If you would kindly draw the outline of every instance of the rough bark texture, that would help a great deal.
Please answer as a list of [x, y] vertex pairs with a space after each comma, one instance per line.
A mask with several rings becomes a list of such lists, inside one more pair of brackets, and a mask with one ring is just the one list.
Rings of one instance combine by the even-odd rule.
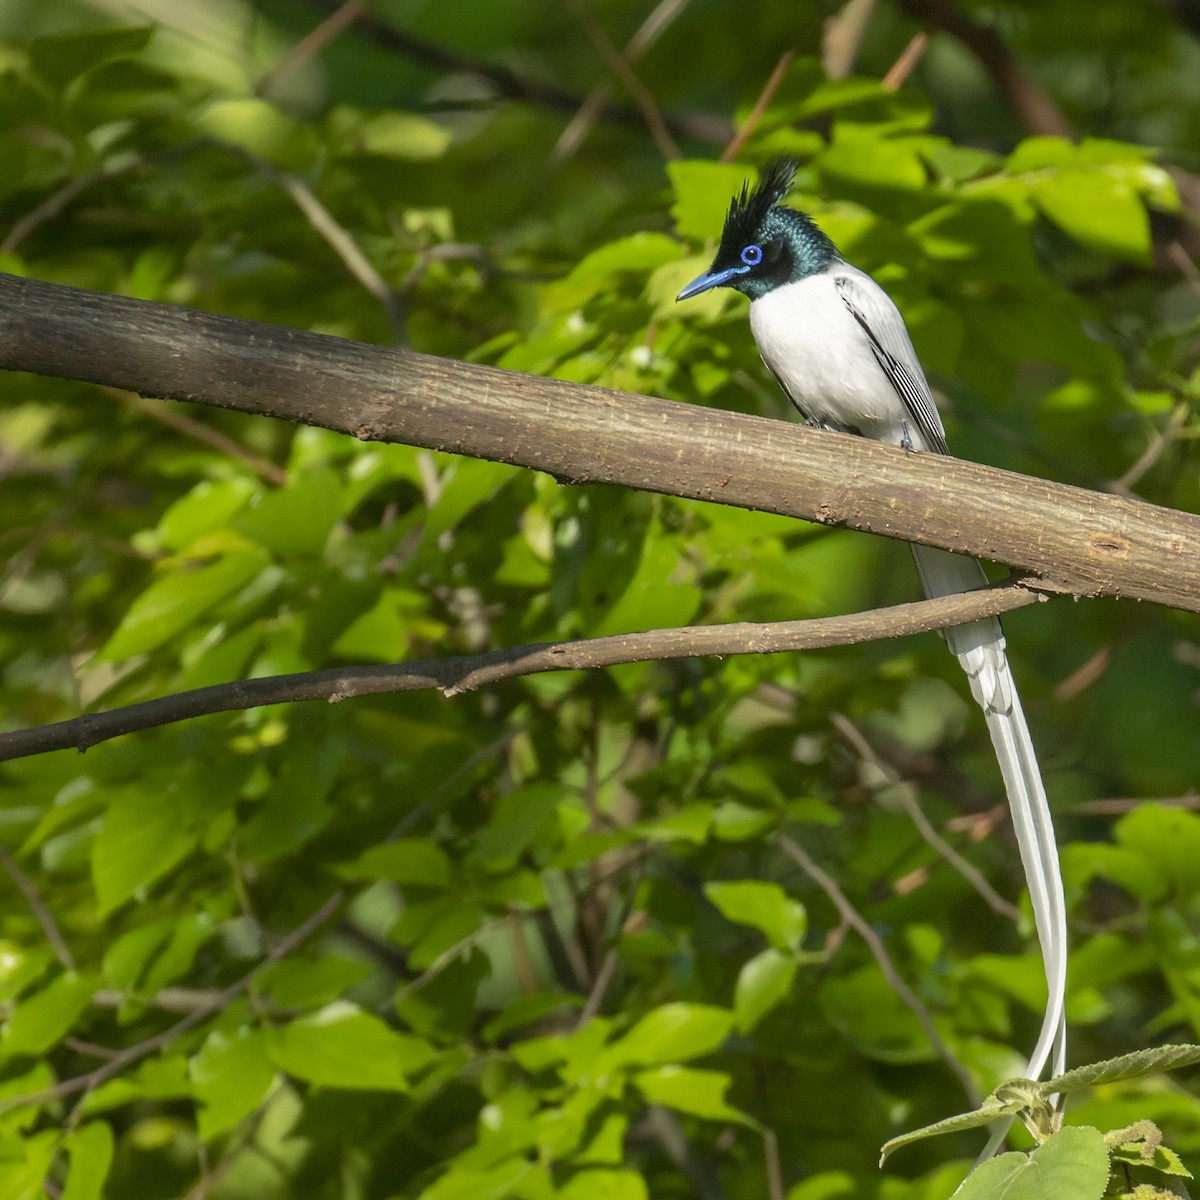
[[87, 381], [142, 393], [317, 425], [366, 439], [400, 442], [543, 470], [566, 482], [613, 484], [773, 512], [937, 546], [1004, 563], [1028, 574], [1040, 590], [1088, 596], [1125, 596], [1200, 612], [1200, 517], [940, 456], [923, 455], [798, 425], [565, 382], [0, 274], [0, 367]]

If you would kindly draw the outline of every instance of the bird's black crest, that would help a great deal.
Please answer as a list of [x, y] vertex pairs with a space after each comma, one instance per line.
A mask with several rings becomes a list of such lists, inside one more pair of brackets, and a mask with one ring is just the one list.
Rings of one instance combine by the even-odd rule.
[[768, 214], [789, 192], [798, 167], [794, 160], [781, 158], [770, 161], [761, 171], [757, 185], [752, 190], [747, 182], [732, 202], [722, 231], [722, 250], [727, 242], [730, 248], [739, 247], [753, 240], [761, 229]]

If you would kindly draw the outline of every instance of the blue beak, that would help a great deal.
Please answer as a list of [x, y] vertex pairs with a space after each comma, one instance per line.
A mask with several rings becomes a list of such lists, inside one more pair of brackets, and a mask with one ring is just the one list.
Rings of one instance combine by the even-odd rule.
[[677, 302], [693, 297], [713, 288], [725, 285], [737, 276], [747, 273], [751, 268], [745, 264], [720, 271], [707, 273], [700, 276], [681, 290], [677, 297]]

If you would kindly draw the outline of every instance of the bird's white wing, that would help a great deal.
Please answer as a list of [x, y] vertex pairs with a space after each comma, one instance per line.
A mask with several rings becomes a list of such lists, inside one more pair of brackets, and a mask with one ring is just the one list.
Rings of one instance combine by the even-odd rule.
[[944, 431], [930, 390], [900, 313], [887, 293], [870, 276], [847, 264], [839, 264], [831, 273], [840, 296], [868, 340], [875, 357], [911, 418], [924, 444], [922, 448], [939, 453], [948, 453]]

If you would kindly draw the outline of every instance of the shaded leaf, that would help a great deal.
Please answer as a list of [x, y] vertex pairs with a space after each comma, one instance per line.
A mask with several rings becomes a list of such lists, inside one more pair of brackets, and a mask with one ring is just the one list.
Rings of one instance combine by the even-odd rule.
[[379, 1019], [346, 1002], [335, 1002], [316, 1014], [267, 1031], [267, 1046], [271, 1059], [278, 1068], [299, 1079], [323, 1086], [354, 1089], [407, 1091], [409, 1075], [429, 1065], [434, 1052], [421, 1038], [394, 1033]]

